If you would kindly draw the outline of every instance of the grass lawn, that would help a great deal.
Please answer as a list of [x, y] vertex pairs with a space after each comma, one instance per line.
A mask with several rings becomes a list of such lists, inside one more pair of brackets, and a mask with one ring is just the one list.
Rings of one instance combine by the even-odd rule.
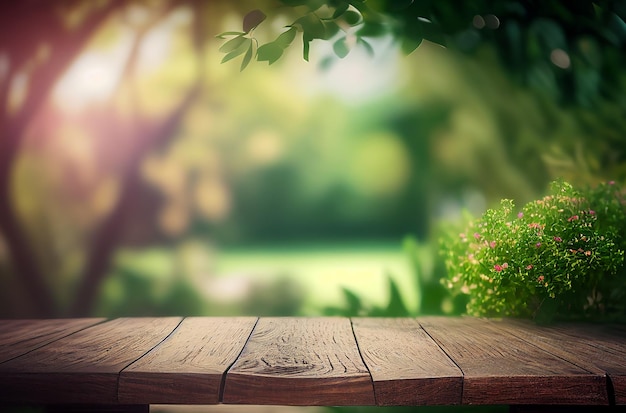
[[401, 290], [404, 301], [408, 308], [412, 310], [416, 308], [417, 292], [408, 257], [403, 251], [401, 241], [396, 244], [386, 243], [373, 244], [368, 243], [263, 246], [227, 249], [216, 254], [215, 276], [221, 278], [245, 278], [260, 279], [269, 281], [282, 276], [293, 277], [305, 287], [307, 294], [304, 310], [307, 314], [319, 314], [322, 307], [343, 305], [342, 286], [356, 292], [367, 303], [381, 306], [386, 304], [388, 297], [387, 274], [392, 275]]
[[[161, 247], [137, 250], [126, 250], [118, 253], [116, 274], [107, 280], [104, 287], [104, 302], [111, 301], [123, 307], [125, 299], [136, 301], [136, 294], [141, 294], [157, 301], [166, 296], [175, 278], [184, 277], [209, 303], [209, 311], [236, 311], [238, 302], [245, 299], [253, 285], [273, 283], [281, 279], [295, 280], [304, 294], [303, 315], [319, 315], [327, 306], [344, 307], [342, 288], [346, 288], [357, 294], [367, 306], [385, 306], [388, 302], [388, 275], [392, 276], [401, 291], [404, 302], [408, 309], [414, 311], [417, 307], [418, 293], [408, 255], [403, 250], [402, 241], [395, 243], [374, 243], [370, 242], [273, 245], [254, 245], [243, 247], [221, 248], [198, 242], [192, 242], [176, 248]], [[135, 280], [124, 280], [121, 270], [132, 273]], [[132, 286], [139, 282], [140, 291], [126, 291], [130, 281]], [[281, 300], [279, 291], [274, 299]], [[270, 299], [274, 300], [270, 286]]]

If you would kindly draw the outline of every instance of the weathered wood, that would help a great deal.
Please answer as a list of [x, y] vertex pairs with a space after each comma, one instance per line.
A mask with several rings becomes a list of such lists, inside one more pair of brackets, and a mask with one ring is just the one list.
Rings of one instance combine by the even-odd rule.
[[403, 318], [380, 319], [376, 318], [353, 318], [352, 323], [358, 345], [364, 361], [371, 374], [373, 380], [377, 404], [382, 406], [399, 405], [453, 405], [461, 403], [462, 391], [462, 372], [424, 331], [416, 320]]
[[430, 317], [418, 319], [425, 330], [455, 362], [464, 373], [463, 392], [463, 404], [565, 404], [608, 405], [607, 384], [606, 377], [602, 374], [590, 372], [558, 357], [493, 325], [490, 321], [468, 317], [459, 318]]
[[368, 371], [361, 360], [352, 331], [350, 321], [345, 318], [260, 318], [240, 357], [226, 375], [223, 403], [294, 405], [375, 405], [373, 386]]
[[219, 404], [223, 377], [242, 350], [257, 320], [257, 317], [227, 318], [197, 318], [185, 318], [170, 337], [140, 359], [121, 372], [119, 383], [119, 402], [124, 403], [181, 404]]
[[96, 325], [60, 339], [21, 356], [0, 364], [0, 401], [7, 402], [87, 404], [91, 403], [106, 404], [117, 404], [117, 385], [118, 375], [122, 369], [146, 353], [173, 331], [180, 321], [180, 318], [134, 318], [119, 319]]
[[54, 319], [10, 320], [0, 320], [0, 363], [1, 363], [29, 352], [35, 349], [80, 330], [104, 321], [104, 318], [85, 318], [83, 319]]
[[541, 408], [560, 409], [564, 406], [602, 406], [626, 409], [626, 329], [622, 326], [611, 327], [588, 324], [572, 324], [541, 327], [528, 322], [462, 317], [422, 317], [417, 319], [345, 318], [261, 318], [255, 326], [255, 317], [231, 318], [128, 318], [105, 322], [100, 319], [0, 321], [0, 366], [0, 408], [19, 405], [34, 406], [48, 404], [57, 410], [101, 408], [105, 411], [146, 410], [148, 404], [201, 404], [226, 403], [280, 405], [361, 405], [508, 404], [521, 411], [533, 411]]
[[512, 334], [543, 348], [552, 353], [580, 367], [597, 374], [607, 374], [612, 382], [614, 400], [612, 402], [619, 405], [626, 405], [626, 330], [605, 325], [563, 323], [558, 325], [540, 326], [528, 322], [518, 321], [509, 321], [505, 322], [494, 320], [493, 323]]

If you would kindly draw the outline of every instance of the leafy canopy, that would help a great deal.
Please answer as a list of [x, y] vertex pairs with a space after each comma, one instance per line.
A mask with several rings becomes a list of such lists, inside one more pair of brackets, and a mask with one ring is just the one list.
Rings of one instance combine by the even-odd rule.
[[[224, 53], [223, 63], [242, 55], [241, 69], [246, 68], [253, 58], [274, 64], [299, 35], [302, 41], [304, 59], [308, 61], [311, 42], [317, 40], [332, 42], [334, 52], [338, 58], [345, 58], [354, 47], [361, 47], [373, 54], [372, 39], [391, 37], [405, 54], [413, 52], [424, 40], [466, 53], [477, 53], [486, 45], [493, 46], [504, 65], [520, 81], [533, 84], [541, 89], [555, 89], [562, 100], [589, 103], [599, 97], [617, 99], [626, 106], [623, 95], [619, 92], [626, 84], [626, 80], [622, 72], [626, 53], [626, 0], [589, 1], [491, 0], [462, 1], [438, 0], [279, 0], [272, 10], [279, 12], [270, 19], [261, 9], [250, 11], [243, 19], [243, 31], [228, 31], [217, 36], [225, 40], [220, 50]], [[263, 22], [287, 13], [294, 18], [273, 41], [260, 44], [254, 32]]]

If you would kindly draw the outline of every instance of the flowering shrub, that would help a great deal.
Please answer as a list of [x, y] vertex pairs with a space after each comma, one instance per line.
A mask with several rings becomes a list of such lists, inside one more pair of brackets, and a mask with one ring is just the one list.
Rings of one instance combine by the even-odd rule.
[[551, 193], [542, 199], [531, 202], [518, 211], [511, 200], [502, 200], [499, 208], [487, 210], [480, 219], [467, 219], [461, 231], [450, 232], [442, 239], [441, 251], [444, 255], [448, 272], [447, 285], [453, 292], [469, 295], [467, 310], [471, 315], [529, 317], [546, 322], [556, 318], [594, 318], [611, 319], [624, 317], [626, 300], [626, 272], [624, 268], [624, 251], [626, 247], [626, 205], [619, 187], [612, 181], [580, 192], [564, 181], [556, 181], [551, 184]]

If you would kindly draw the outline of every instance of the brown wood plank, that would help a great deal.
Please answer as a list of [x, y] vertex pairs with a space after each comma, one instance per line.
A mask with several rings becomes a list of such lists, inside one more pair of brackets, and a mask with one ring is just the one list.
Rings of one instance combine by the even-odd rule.
[[377, 404], [382, 406], [399, 405], [453, 405], [461, 403], [462, 391], [462, 372], [424, 331], [416, 320], [404, 318], [352, 318], [353, 328], [361, 354], [371, 374], [373, 380]]
[[257, 321], [256, 317], [227, 318], [193, 317], [186, 318], [170, 337], [146, 355], [121, 372], [119, 384], [119, 399], [121, 403], [180, 404], [218, 404], [222, 381], [225, 373], [241, 352]]
[[543, 350], [519, 338], [500, 329], [488, 320], [469, 317], [456, 318], [438, 317], [426, 317], [417, 319], [425, 330], [455, 362], [464, 373], [463, 392], [463, 404], [582, 404], [593, 405], [608, 404], [607, 381], [604, 375], [590, 372]]
[[117, 404], [117, 383], [119, 371], [146, 353], [171, 333], [181, 320], [181, 318], [135, 318], [117, 319], [82, 330], [0, 365], [0, 387], [3, 391], [0, 396], [2, 401], [8, 402], [37, 403], [84, 403]]
[[612, 381], [615, 400], [615, 404], [626, 405], [626, 330], [605, 325], [597, 325], [586, 323], [565, 323], [547, 326], [540, 326], [516, 320], [493, 320], [494, 324], [521, 338], [541, 347], [552, 353], [585, 369], [598, 374], [607, 374]]
[[33, 319], [11, 320], [0, 320], [0, 363], [1, 363], [21, 355], [85, 328], [101, 322], [105, 320], [104, 318], [83, 318], [81, 319]]
[[260, 318], [241, 355], [227, 374], [222, 402], [233, 404], [290, 405], [375, 405], [373, 386], [369, 374], [360, 357], [352, 331], [350, 320], [346, 318], [285, 318]]

